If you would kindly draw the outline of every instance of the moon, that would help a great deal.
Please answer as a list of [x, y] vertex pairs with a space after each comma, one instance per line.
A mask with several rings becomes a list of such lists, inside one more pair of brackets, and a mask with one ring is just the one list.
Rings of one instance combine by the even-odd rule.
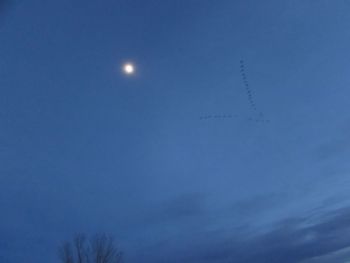
[[131, 63], [125, 63], [123, 66], [123, 71], [126, 75], [130, 75], [134, 74], [135, 70], [135, 66]]

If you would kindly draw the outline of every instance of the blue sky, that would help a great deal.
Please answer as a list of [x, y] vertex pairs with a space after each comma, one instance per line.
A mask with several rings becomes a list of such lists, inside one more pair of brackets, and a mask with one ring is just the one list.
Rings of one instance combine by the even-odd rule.
[[[104, 232], [114, 235], [125, 254], [125, 262], [203, 262], [207, 263], [256, 262], [344, 263], [350, 259], [350, 179], [349, 175], [350, 129], [349, 99], [350, 33], [349, 2], [344, 0], [294, 1], [210, 0], [106, 0], [18, 1], [2, 5], [0, 21], [0, 241], [0, 261], [5, 263], [34, 262], [58, 262], [56, 250], [60, 242], [79, 232], [91, 233]], [[132, 61], [136, 67], [136, 75], [125, 77], [120, 68], [127, 61]], [[247, 87], [243, 80], [240, 61], [243, 61]]]

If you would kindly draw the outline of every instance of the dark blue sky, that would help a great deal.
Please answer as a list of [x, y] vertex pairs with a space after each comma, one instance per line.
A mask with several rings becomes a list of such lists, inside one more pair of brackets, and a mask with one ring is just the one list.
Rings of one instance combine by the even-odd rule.
[[[1, 5], [0, 24], [0, 261], [4, 263], [37, 262], [57, 262], [56, 249], [60, 242], [79, 232], [93, 233], [106, 232], [114, 235], [124, 252], [126, 262], [271, 263], [343, 263], [350, 258], [350, 115], [349, 108], [350, 90], [350, 3], [345, 0], [300, 0], [292, 1], [270, 0], [125, 0], [113, 1], [71, 0], [51, 1], [45, 0], [19, 1]], [[119, 68], [127, 61], [135, 62], [136, 75], [126, 77]], [[240, 68], [242, 59], [249, 88], [245, 86]]]

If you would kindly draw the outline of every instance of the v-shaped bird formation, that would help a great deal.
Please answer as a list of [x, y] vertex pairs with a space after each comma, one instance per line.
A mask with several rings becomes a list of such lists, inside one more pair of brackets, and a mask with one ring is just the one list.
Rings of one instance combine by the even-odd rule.
[[[270, 122], [269, 120], [265, 119], [263, 112], [259, 112], [256, 105], [254, 96], [248, 80], [246, 72], [246, 68], [244, 60], [240, 60], [240, 73], [243, 83], [244, 87], [248, 100], [249, 106], [254, 113], [255, 117], [250, 117], [246, 119], [249, 121], [260, 123], [266, 123]], [[200, 120], [221, 119], [229, 119], [236, 118], [240, 117], [236, 114], [207, 114], [209, 115], [204, 115], [200, 116]]]

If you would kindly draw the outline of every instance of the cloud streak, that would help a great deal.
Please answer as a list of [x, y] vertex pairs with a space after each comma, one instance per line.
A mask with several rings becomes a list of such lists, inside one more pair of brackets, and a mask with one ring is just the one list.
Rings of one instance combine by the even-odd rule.
[[253, 229], [237, 235], [233, 234], [231, 237], [224, 239], [219, 238], [220, 235], [213, 234], [203, 235], [200, 240], [192, 240], [191, 244], [186, 248], [176, 252], [174, 255], [168, 255], [168, 262], [187, 262], [224, 263], [234, 262], [239, 263], [261, 263], [282, 262], [287, 263], [306, 262], [315, 258], [325, 256], [336, 252], [350, 246], [350, 207], [330, 211], [316, 217], [307, 217], [291, 218], [281, 221], [268, 231], [261, 234], [247, 234], [254, 233]]

